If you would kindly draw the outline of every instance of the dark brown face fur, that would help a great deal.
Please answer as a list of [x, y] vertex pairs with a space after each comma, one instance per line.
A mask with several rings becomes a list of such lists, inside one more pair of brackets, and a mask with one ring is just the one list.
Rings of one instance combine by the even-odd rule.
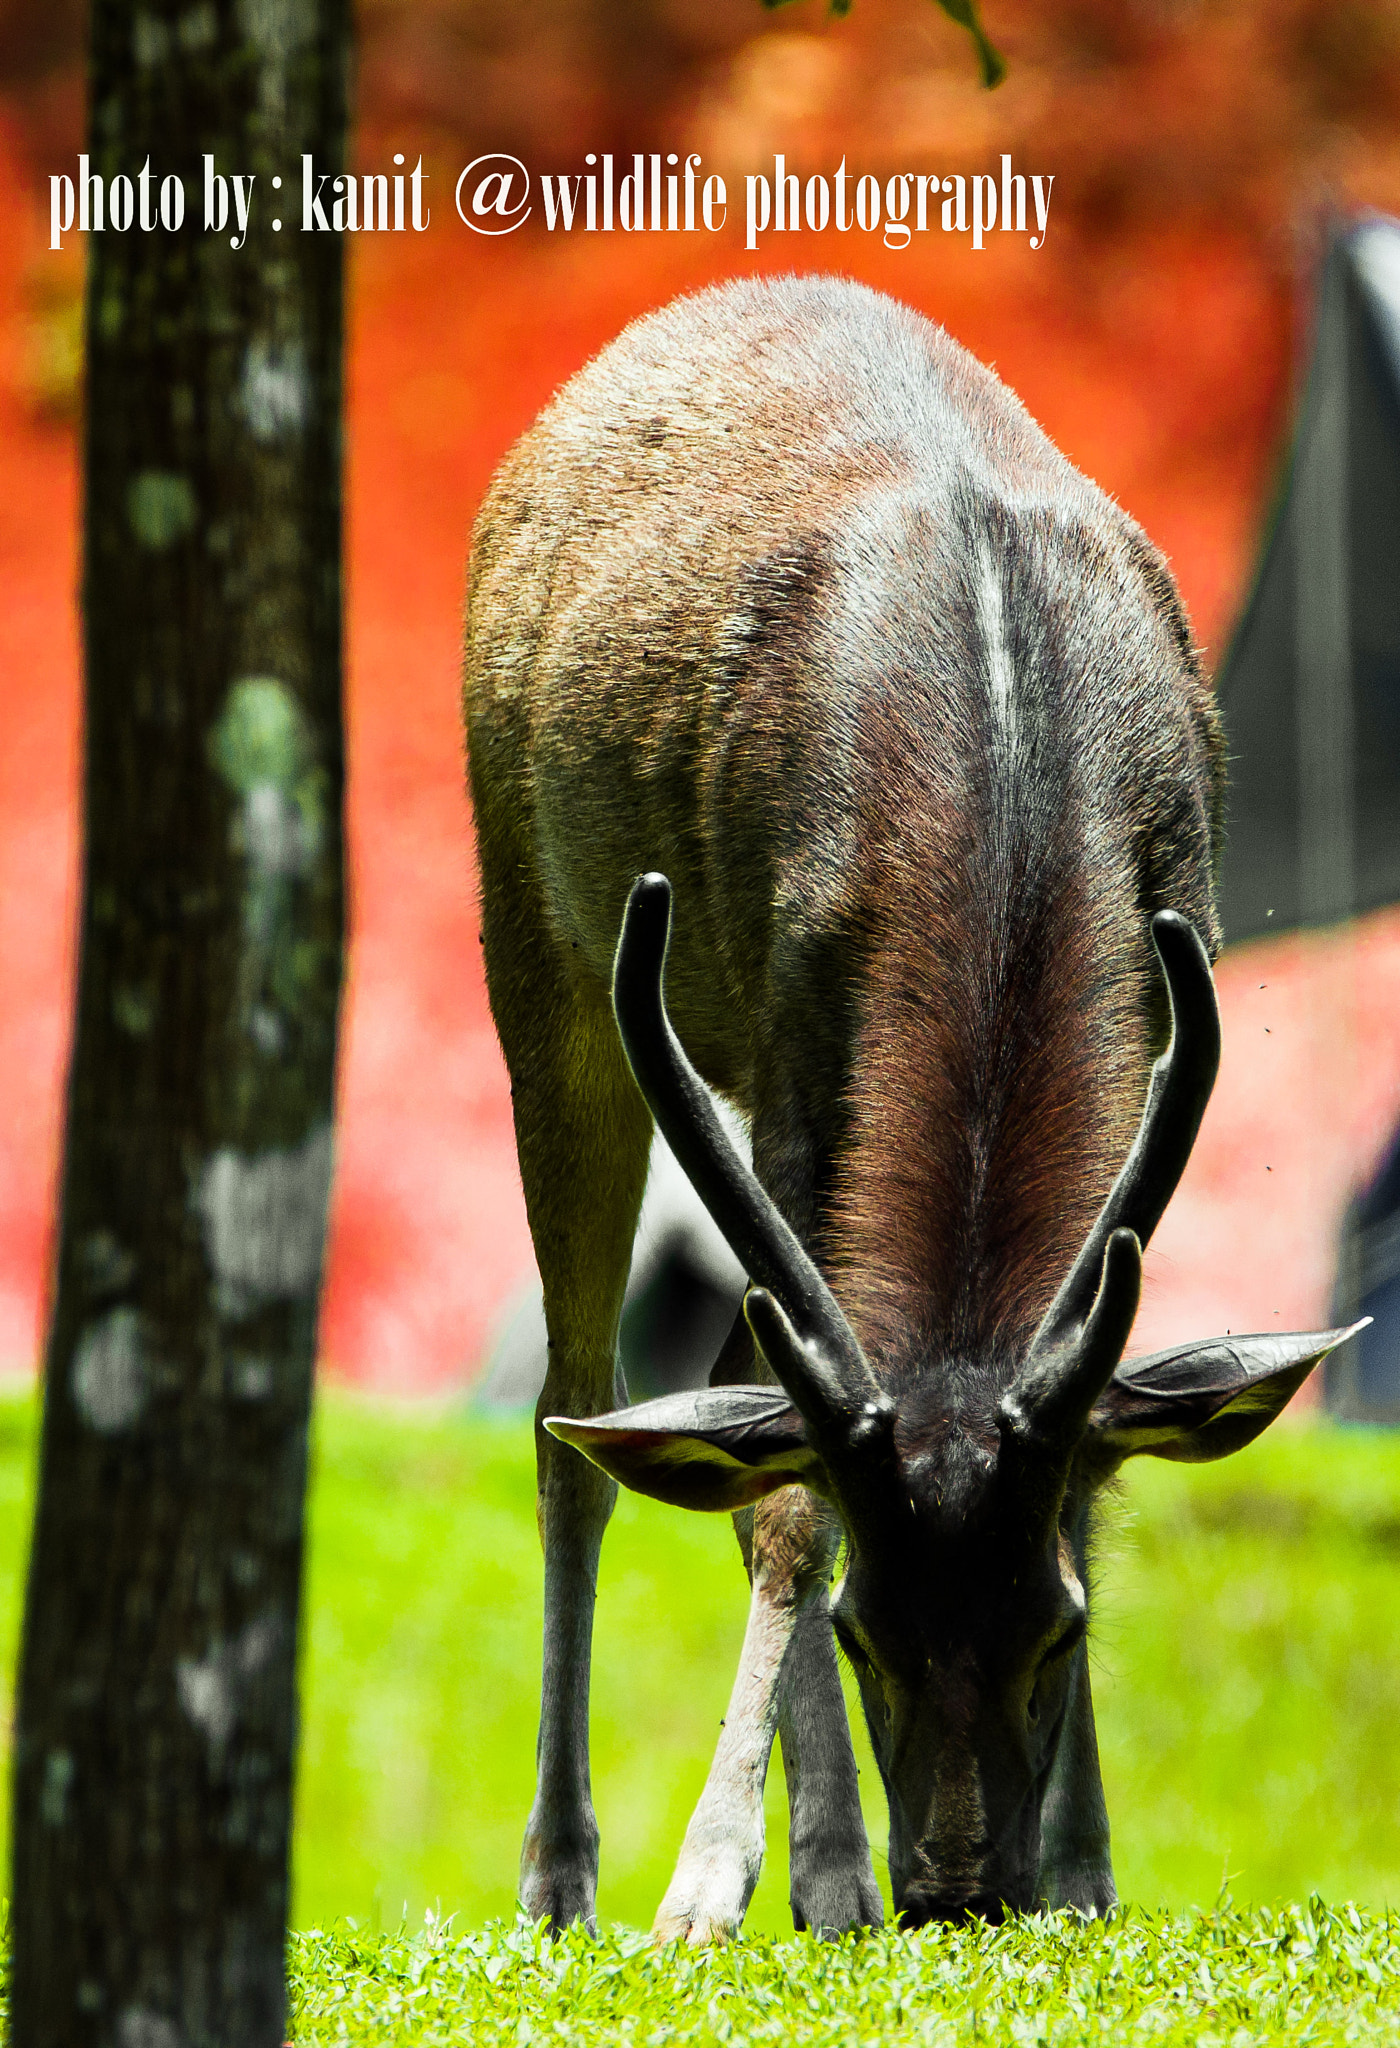
[[897, 1911], [908, 1924], [1032, 1907], [1040, 1868], [1041, 1806], [1057, 1747], [1076, 1654], [1085, 1639], [1088, 1605], [1082, 1563], [1056, 1515], [1047, 1529], [1007, 1482], [995, 1417], [978, 1403], [950, 1416], [916, 1393], [899, 1408], [894, 1434], [895, 1473], [885, 1495], [892, 1512], [850, 1533], [846, 1569], [832, 1603], [836, 1639], [855, 1673], [889, 1804], [891, 1883]]

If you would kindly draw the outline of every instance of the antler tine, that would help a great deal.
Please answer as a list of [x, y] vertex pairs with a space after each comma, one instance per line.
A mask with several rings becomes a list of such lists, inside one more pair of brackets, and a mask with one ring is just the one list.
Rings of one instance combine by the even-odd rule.
[[[630, 893], [615, 958], [612, 999], [624, 1050], [639, 1087], [680, 1165], [752, 1281], [780, 1301], [793, 1342], [763, 1344], [764, 1353], [791, 1399], [815, 1432], [829, 1440], [833, 1424], [847, 1441], [862, 1433], [861, 1423], [887, 1406], [849, 1325], [818, 1270], [760, 1183], [739, 1157], [715, 1113], [708, 1091], [691, 1065], [671, 1025], [664, 1002], [663, 975], [670, 933], [672, 890], [666, 876], [654, 872], [639, 876]], [[755, 1327], [780, 1327], [761, 1304]]]
[[1069, 1360], [1049, 1353], [1032, 1359], [1001, 1401], [1001, 1418], [1016, 1436], [1052, 1450], [1061, 1456], [1077, 1442], [1092, 1407], [1116, 1369], [1129, 1336], [1138, 1306], [1142, 1274], [1140, 1241], [1130, 1229], [1112, 1231], [1104, 1251], [1101, 1283]]
[[[1209, 957], [1193, 925], [1180, 913], [1164, 910], [1152, 918], [1151, 934], [1167, 986], [1173, 1026], [1168, 1047], [1153, 1068], [1146, 1105], [1129, 1154], [1068, 1275], [1034, 1337], [1023, 1373], [1011, 1395], [1027, 1411], [1048, 1399], [1051, 1380], [1066, 1382], [1054, 1399], [1077, 1409], [1079, 1393], [1087, 1389], [1086, 1412], [1115, 1368], [1116, 1356], [1105, 1364], [1104, 1346], [1083, 1341], [1105, 1274], [1105, 1255], [1115, 1232], [1131, 1231], [1144, 1249], [1185, 1169], [1217, 1075], [1220, 1053], [1219, 1015]], [[1062, 1361], [1057, 1372], [1044, 1369], [1057, 1355]]]
[[1129, 1154], [1073, 1266], [1032, 1342], [1031, 1355], [1060, 1347], [1084, 1321], [1099, 1289], [1105, 1247], [1115, 1228], [1131, 1229], [1145, 1248], [1187, 1164], [1216, 1077], [1220, 1054], [1220, 1025], [1212, 974], [1206, 949], [1191, 923], [1177, 912], [1161, 911], [1152, 919], [1151, 934], [1167, 986], [1173, 1024], [1168, 1048], [1153, 1067], [1147, 1101]]

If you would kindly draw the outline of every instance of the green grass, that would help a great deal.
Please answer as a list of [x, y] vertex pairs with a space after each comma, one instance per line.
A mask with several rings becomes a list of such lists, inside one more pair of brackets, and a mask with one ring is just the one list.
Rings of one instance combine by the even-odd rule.
[[618, 1931], [594, 1944], [574, 1934], [554, 1946], [525, 1924], [462, 1933], [432, 1922], [418, 1935], [368, 1936], [352, 1928], [300, 1936], [293, 1945], [293, 2040], [298, 2044], [512, 2044], [743, 2044], [972, 2044], [1161, 2044], [1161, 2048], [1240, 2048], [1393, 2042], [1400, 2027], [1400, 1926], [1352, 1907], [1336, 1913], [1316, 1902], [1284, 1909], [1172, 1916], [1133, 1910], [1108, 1925], [1086, 1925], [1067, 1914], [1002, 1927], [856, 1937], [832, 1943], [759, 1938], [707, 1953], [651, 1952], [643, 1937]]
[[1117, 1536], [1104, 1546], [1096, 1663], [1106, 1785], [1123, 1896], [1175, 1905], [1208, 1903], [1227, 1874], [1235, 1896], [1262, 1902], [1321, 1895], [1400, 1908], [1400, 1444], [1379, 1433], [1283, 1427], [1234, 1459], [1194, 1471], [1143, 1458], [1130, 1467]]
[[[1320, 1427], [1280, 1428], [1235, 1460], [1193, 1471], [1139, 1459], [1111, 1511], [1098, 1559], [1094, 1679], [1120, 1889], [1134, 1910], [1107, 1931], [1056, 1921], [822, 1945], [790, 1938], [780, 1771], [770, 1785], [768, 1862], [744, 1943], [713, 1959], [653, 1958], [638, 1932], [548, 1949], [511, 1923], [516, 1858], [531, 1787], [538, 1680], [540, 1576], [528, 1426], [328, 1398], [320, 1410], [312, 1507], [294, 1904], [294, 1942], [298, 2042], [621, 2038], [644, 2042], [773, 2038], [947, 2041], [1363, 2041], [1400, 2038], [1400, 2005], [1387, 1909], [1400, 1894], [1400, 1438]], [[594, 1773], [603, 1842], [602, 1920], [644, 1931], [660, 1897], [724, 1709], [744, 1621], [745, 1583], [729, 1524], [624, 1497], [605, 1546], [595, 1656]], [[33, 1445], [32, 1404], [0, 1399], [0, 1652], [13, 1663]], [[870, 1832], [879, 1852], [886, 1822], [867, 1755]], [[1224, 1880], [1238, 1905], [1214, 1913]], [[1300, 1905], [1316, 1892], [1339, 1910]]]

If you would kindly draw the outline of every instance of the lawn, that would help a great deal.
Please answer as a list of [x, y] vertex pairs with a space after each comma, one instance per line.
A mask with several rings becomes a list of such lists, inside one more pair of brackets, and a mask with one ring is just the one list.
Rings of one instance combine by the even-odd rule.
[[1094, 2048], [1150, 2042], [1157, 2048], [1312, 2048], [1395, 2041], [1400, 2012], [1400, 1924], [1350, 1908], [1332, 1912], [1316, 1901], [1284, 1909], [1171, 1916], [1133, 1910], [1107, 1926], [1082, 1924], [1069, 1914], [1002, 1927], [847, 1938], [838, 1942], [761, 1937], [699, 1955], [651, 1951], [644, 1936], [616, 1930], [596, 1944], [574, 1935], [554, 1946], [526, 1925], [463, 1932], [434, 1922], [417, 1934], [371, 1937], [351, 1928], [300, 1936], [293, 1945], [293, 2036], [298, 2048], [447, 2048], [466, 2041], [489, 2048], [628, 2043], [640, 2048], [743, 2048], [746, 2043], [858, 2048], [972, 2048], [972, 2044]]
[[[605, 1545], [595, 1656], [594, 1782], [603, 1840], [601, 1919], [619, 1929], [599, 1951], [544, 1949], [511, 1922], [516, 1854], [532, 1781], [540, 1598], [530, 1433], [525, 1422], [372, 1404], [331, 1393], [320, 1406], [312, 1506], [294, 1910], [295, 1945], [299, 2041], [577, 2038], [734, 2039], [1112, 2040], [1137, 2032], [1166, 2040], [1394, 2040], [1400, 2007], [1386, 1907], [1400, 1904], [1400, 1439], [1321, 1426], [1282, 1427], [1234, 1460], [1196, 1471], [1139, 1459], [1111, 1508], [1100, 1544], [1093, 1670], [1120, 1889], [1135, 1911], [1108, 1932], [1057, 1922], [820, 1946], [788, 1938], [784, 1827], [774, 1770], [769, 1860], [749, 1921], [751, 1940], [711, 1962], [656, 1962], [642, 1941], [704, 1774], [738, 1651], [746, 1588], [729, 1524], [624, 1497]], [[12, 1396], [0, 1414], [0, 1655], [13, 1660], [33, 1445], [33, 1404]], [[885, 1832], [875, 1775], [862, 1743], [873, 1842]], [[1215, 1911], [1224, 1885], [1236, 1907]]]

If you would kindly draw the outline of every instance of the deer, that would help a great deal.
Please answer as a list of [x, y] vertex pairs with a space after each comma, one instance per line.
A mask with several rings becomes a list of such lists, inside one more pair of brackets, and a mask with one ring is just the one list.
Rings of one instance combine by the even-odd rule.
[[[595, 1926], [599, 1836], [589, 1782], [588, 1699], [597, 1563], [619, 1484], [684, 1509], [733, 1514], [752, 1590], [739, 1667], [713, 1762], [654, 1926], [657, 1941], [717, 1942], [740, 1930], [764, 1856], [763, 1786], [776, 1734], [788, 1780], [793, 1924], [827, 1936], [882, 1921], [837, 1655], [852, 1668], [888, 1802], [890, 1898], [904, 1926], [1056, 1907], [1103, 1915], [1117, 1902], [1089, 1679], [1090, 1541], [1096, 1502], [1130, 1456], [1209, 1461], [1248, 1445], [1349, 1330], [1219, 1337], [1127, 1359], [1147, 1245], [1188, 1161], [1219, 1063], [1213, 873], [1222, 827], [1225, 751], [1209, 685], [1169, 569], [1135, 522], [1068, 462], [999, 379], [926, 318], [853, 281], [799, 276], [724, 283], [638, 319], [565, 385], [496, 471], [475, 525], [468, 578], [464, 702], [488, 992], [510, 1077], [519, 1163], [549, 1328], [549, 1367], [535, 1422], [545, 1608], [537, 1786], [522, 1850], [520, 1901], [532, 1919]], [[628, 1406], [616, 1336], [654, 1124], [659, 1126], [751, 1283], [706, 1387]], [[716, 1117], [716, 1094], [740, 1110], [753, 1139], [747, 1164]]]

